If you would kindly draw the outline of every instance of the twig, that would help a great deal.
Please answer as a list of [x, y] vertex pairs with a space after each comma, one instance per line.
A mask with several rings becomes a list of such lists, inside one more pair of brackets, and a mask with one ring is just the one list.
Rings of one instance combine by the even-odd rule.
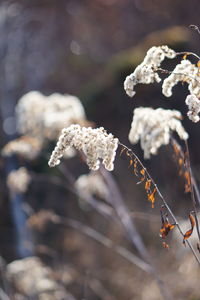
[[51, 220], [52, 221], [56, 224], [61, 224], [67, 226], [69, 226], [81, 232], [95, 240], [103, 245], [108, 248], [112, 249], [121, 256], [125, 259], [134, 264], [144, 271], [148, 273], [151, 273], [151, 267], [150, 265], [139, 258], [131, 252], [121, 246], [117, 246], [108, 238], [94, 229], [76, 220], [69, 218], [59, 216], [55, 214], [54, 213], [54, 217], [56, 217]]
[[[196, 198], [195, 199], [197, 200], [199, 207], [200, 205], [200, 193], [196, 180], [192, 171], [192, 169], [190, 170], [191, 172], [191, 181], [193, 185], [194, 190], [196, 195]], [[182, 160], [184, 161], [185, 157], [184, 152], [181, 146], [178, 142], [174, 137], [171, 137], [171, 143], [173, 147], [173, 145], [177, 147], [178, 147]]]
[[196, 25], [191, 24], [190, 26], [189, 24], [189, 28], [198, 32], [199, 35], [200, 33], [200, 31], [198, 26]]
[[192, 179], [192, 175], [190, 159], [189, 149], [187, 140], [185, 141], [186, 149], [187, 160], [186, 160], [189, 172], [190, 178], [191, 194], [192, 201], [194, 212], [194, 213], [196, 224], [197, 233], [199, 241], [200, 241], [200, 235], [199, 224], [197, 216], [196, 200], [195, 198], [193, 184]]
[[[120, 143], [120, 144], [123, 148], [127, 150], [130, 155], [137, 159], [138, 162], [145, 171], [147, 175], [152, 182], [157, 191], [157, 192], [163, 203], [173, 219], [173, 220], [177, 227], [181, 235], [184, 236], [184, 234], [177, 220], [177, 219], [169, 206], [164, 198], [162, 194], [157, 186], [157, 185], [146, 168], [144, 166], [136, 154], [131, 149], [124, 145], [125, 144]], [[189, 241], [187, 240], [186, 242], [191, 250], [195, 258], [199, 265], [200, 265], [200, 260], [195, 251], [193, 247]]]
[[11, 298], [3, 291], [4, 290], [0, 288], [0, 299], [3, 300], [11, 300]]
[[61, 172], [67, 180], [70, 183], [67, 183], [60, 179], [59, 177], [55, 176], [47, 176], [43, 174], [38, 174], [36, 175], [35, 173], [31, 172], [31, 176], [32, 176], [34, 180], [38, 181], [47, 181], [59, 186], [69, 191], [81, 199], [82, 199], [90, 205], [97, 211], [105, 217], [107, 218], [114, 217], [114, 212], [112, 207], [98, 200], [91, 196], [84, 196], [79, 194], [74, 185], [75, 181], [75, 179], [73, 179], [73, 176], [67, 168], [62, 166], [63, 165], [59, 165], [58, 167]]
[[99, 297], [100, 297], [100, 299], [116, 300], [116, 298], [112, 295], [110, 293], [103, 285], [101, 281], [97, 279], [92, 278], [92, 279], [89, 280], [88, 285], [93, 292]]
[[184, 73], [180, 73], [172, 71], [167, 70], [162, 68], [156, 68], [155, 71], [159, 71], [166, 74], [171, 74], [186, 76], [191, 79], [195, 81], [200, 85], [200, 81], [198, 80], [194, 77], [190, 75]]
[[190, 52], [184, 51], [182, 52], [176, 52], [176, 55], [187, 55], [187, 56], [191, 55], [195, 57], [200, 60], [200, 57], [196, 54], [192, 52], [188, 51]]
[[151, 261], [152, 261], [150, 256], [132, 220], [129, 212], [124, 202], [120, 192], [113, 178], [110, 173], [105, 170], [104, 168], [100, 168], [100, 170], [110, 188], [111, 194], [112, 196], [111, 201], [128, 235], [130, 240], [132, 243], [136, 248], [144, 260], [150, 264], [151, 268], [151, 273], [154, 277], [157, 283], [161, 293], [163, 297], [163, 299], [172, 299], [172, 297], [166, 287], [163, 281], [160, 279], [158, 274]]

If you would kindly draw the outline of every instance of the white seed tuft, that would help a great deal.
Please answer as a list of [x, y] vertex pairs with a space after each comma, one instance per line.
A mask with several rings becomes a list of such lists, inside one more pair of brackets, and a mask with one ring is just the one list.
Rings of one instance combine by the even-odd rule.
[[49, 163], [49, 167], [54, 167], [60, 163], [60, 159], [68, 148], [73, 147], [77, 150], [81, 151], [85, 154], [87, 163], [90, 169], [95, 170], [99, 169], [100, 163], [100, 159], [102, 159], [102, 162], [107, 170], [111, 171], [115, 168], [113, 163], [116, 155], [116, 151], [118, 146], [118, 139], [113, 136], [112, 134], [108, 134], [103, 127], [95, 129], [82, 127], [78, 125], [72, 125], [68, 127], [63, 129], [56, 146], [50, 158]]
[[175, 131], [181, 139], [186, 140], [188, 137], [188, 135], [181, 123], [181, 113], [176, 110], [165, 110], [160, 108], [156, 109], [145, 107], [139, 107], [134, 110], [133, 120], [131, 126], [129, 134], [129, 141], [133, 144], [137, 143], [140, 140], [141, 147], [144, 152], [144, 158], [148, 159], [153, 154], [157, 154], [158, 149], [163, 145], [167, 145], [170, 141], [171, 131]]
[[124, 88], [127, 94], [131, 97], [132, 97], [136, 94], [135, 93], [134, 89], [135, 85], [139, 83], [148, 84], [156, 82], [160, 82], [161, 80], [157, 72], [157, 68], [159, 68], [162, 62], [165, 58], [165, 57], [169, 58], [173, 58], [176, 56], [176, 52], [168, 47], [169, 46], [160, 46], [158, 47], [154, 46], [148, 50], [146, 55], [142, 63], [136, 67], [135, 71], [128, 76], [126, 78], [124, 82]]
[[194, 95], [188, 95], [185, 101], [186, 105], [188, 106], [189, 110], [187, 114], [189, 119], [196, 123], [197, 122], [200, 120], [200, 117], [198, 115], [200, 112], [200, 100]]

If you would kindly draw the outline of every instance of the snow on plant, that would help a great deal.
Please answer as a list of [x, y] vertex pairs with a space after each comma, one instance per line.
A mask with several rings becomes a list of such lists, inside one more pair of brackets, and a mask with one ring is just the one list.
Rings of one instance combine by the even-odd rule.
[[145, 107], [139, 107], [134, 110], [133, 119], [130, 130], [129, 135], [129, 141], [133, 144], [137, 143], [140, 140], [141, 147], [144, 152], [144, 158], [150, 158], [151, 154], [157, 154], [159, 148], [163, 145], [169, 144], [170, 139], [172, 130], [178, 134], [181, 139], [186, 140], [188, 137], [188, 135], [181, 123], [182, 116], [180, 112], [176, 110], [167, 110], [160, 108], [156, 109]]

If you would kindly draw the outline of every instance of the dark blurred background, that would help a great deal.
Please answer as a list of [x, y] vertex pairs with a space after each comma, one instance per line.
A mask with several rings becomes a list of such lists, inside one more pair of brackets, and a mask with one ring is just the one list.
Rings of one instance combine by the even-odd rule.
[[[1, 0], [0, 5], [0, 100], [1, 136], [0, 143], [1, 147], [17, 136], [15, 120], [15, 105], [20, 97], [31, 90], [37, 90], [48, 96], [54, 92], [74, 94], [80, 98], [86, 111], [88, 119], [105, 128], [116, 136], [124, 143], [130, 146], [127, 138], [134, 108], [140, 106], [160, 107], [180, 110], [184, 117], [183, 123], [190, 136], [189, 144], [193, 169], [198, 183], [200, 170], [199, 141], [199, 123], [193, 125], [186, 117], [186, 109], [184, 101], [187, 94], [187, 87], [179, 85], [174, 90], [174, 95], [168, 100], [161, 93], [161, 86], [157, 84], [145, 86], [137, 86], [137, 95], [130, 100], [123, 89], [123, 80], [140, 63], [148, 49], [154, 45], [168, 45], [178, 51], [192, 51], [199, 54], [200, 34], [188, 28], [190, 24], [199, 25], [200, 1], [196, 0], [189, 1], [183, 0], [78, 0], [37, 0], [5, 1]], [[139, 284], [142, 282], [156, 291], [148, 299], [158, 299], [156, 289], [151, 280], [150, 276], [129, 265], [110, 250], [106, 250], [94, 242], [69, 228], [65, 229], [50, 225], [43, 232], [34, 235], [36, 243], [45, 245], [54, 251], [54, 257], [34, 252], [48, 265], [57, 271], [70, 266], [76, 273], [67, 288], [77, 299], [82, 299], [84, 282], [79, 278], [97, 278], [112, 297], [101, 296], [89, 286], [86, 299], [147, 299], [141, 295]], [[147, 202], [143, 189], [135, 184], [136, 180], [128, 168], [128, 161], [123, 157], [118, 156], [114, 173], [116, 179], [130, 212], [146, 213], [147, 218], [135, 218], [137, 227], [156, 263], [163, 272], [174, 293], [178, 295], [176, 299], [199, 299], [200, 295], [193, 281], [186, 289], [181, 290], [182, 273], [178, 273], [180, 262], [174, 267], [176, 246], [169, 252], [162, 248], [158, 235], [160, 226], [159, 217], [159, 203], [153, 211]], [[131, 251], [135, 251], [124, 238], [123, 230], [106, 221], [90, 208], [83, 208], [75, 197], [61, 187], [56, 187], [34, 179], [24, 199], [37, 211], [44, 209], [51, 209], [56, 212], [79, 220], [102, 232], [117, 243], [124, 243]], [[190, 197], [184, 194], [184, 183], [178, 176], [178, 171], [170, 146], [160, 150], [158, 155], [145, 163], [177, 215], [184, 218], [192, 207]], [[0, 241], [0, 253], [7, 263], [19, 258], [15, 247], [16, 239], [14, 225], [10, 211], [10, 200], [6, 185], [6, 171], [12, 163], [0, 158]], [[49, 171], [46, 160], [42, 158], [27, 166], [38, 174], [57, 175], [57, 171]], [[87, 169], [74, 160], [69, 162], [69, 166], [76, 177]], [[132, 148], [143, 159], [141, 148], [137, 145]], [[176, 289], [175, 280], [170, 279], [170, 272], [176, 273], [175, 278], [179, 278]], [[171, 71], [174, 66], [171, 62], [164, 66]], [[52, 144], [48, 149], [49, 153], [53, 150]]]

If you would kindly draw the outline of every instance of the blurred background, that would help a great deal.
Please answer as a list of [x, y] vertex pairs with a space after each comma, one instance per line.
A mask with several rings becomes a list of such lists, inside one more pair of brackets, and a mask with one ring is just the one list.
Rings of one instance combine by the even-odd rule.
[[[177, 51], [191, 51], [199, 54], [200, 36], [197, 31], [189, 29], [190, 24], [199, 25], [200, 2], [196, 0], [191, 1], [179, 0], [160, 1], [156, 0], [58, 0], [41, 0], [17, 1], [1, 0], [0, 5], [0, 142], [1, 149], [9, 142], [19, 137], [15, 109], [19, 99], [25, 94], [31, 91], [38, 91], [47, 97], [54, 93], [75, 95], [80, 99], [88, 119], [96, 127], [102, 126], [117, 137], [129, 147], [128, 136], [134, 108], [139, 106], [160, 107], [180, 110], [184, 117], [183, 124], [190, 136], [189, 143], [193, 170], [198, 184], [200, 174], [199, 137], [199, 124], [194, 124], [186, 118], [187, 111], [184, 101], [187, 94], [187, 87], [179, 85], [175, 88], [173, 96], [167, 100], [162, 94], [160, 84], [137, 86], [137, 95], [132, 99], [128, 97], [123, 88], [124, 79], [141, 61], [150, 47], [158, 45], [167, 45]], [[0, 299], [98, 299], [110, 300], [121, 299], [163, 299], [154, 276], [143, 267], [141, 261], [137, 264], [135, 256], [144, 261], [144, 256], [130, 240], [120, 221], [104, 215], [97, 208], [98, 204], [108, 213], [112, 207], [107, 201], [98, 198], [92, 205], [73, 188], [74, 181], [82, 174], [88, 173], [88, 168], [79, 156], [64, 160], [63, 167], [50, 169], [47, 162], [57, 141], [52, 140], [45, 143], [40, 156], [30, 161], [26, 160], [23, 155], [1, 156], [0, 161], [0, 266], [1, 278]], [[125, 205], [139, 236], [143, 241], [152, 262], [171, 294], [168, 299], [200, 299], [198, 284], [200, 275], [197, 263], [186, 247], [169, 236], [169, 250], [163, 248], [159, 235], [160, 225], [160, 209], [161, 203], [157, 202], [153, 210], [146, 199], [144, 188], [136, 184], [137, 180], [128, 167], [130, 162], [123, 156], [117, 155], [112, 179]], [[190, 196], [184, 193], [184, 181], [178, 174], [178, 168], [170, 146], [160, 148], [159, 154], [144, 162], [179, 219], [186, 219], [192, 207]], [[26, 167], [30, 173], [31, 179], [27, 190], [21, 193], [11, 191], [7, 183], [8, 174], [20, 167]], [[143, 161], [143, 154], [138, 144], [132, 148]], [[165, 68], [172, 70], [175, 64], [167, 61]], [[42, 211], [38, 218], [29, 220], [30, 216]], [[124, 248], [129, 252], [124, 257]], [[188, 229], [191, 224], [187, 221]]]

